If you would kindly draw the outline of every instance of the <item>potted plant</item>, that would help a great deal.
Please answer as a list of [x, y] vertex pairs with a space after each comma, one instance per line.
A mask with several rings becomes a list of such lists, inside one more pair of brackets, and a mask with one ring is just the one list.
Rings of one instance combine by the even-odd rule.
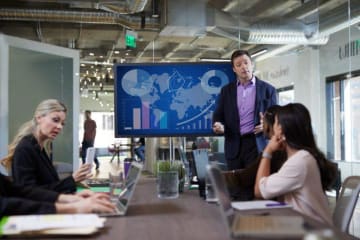
[[185, 179], [185, 167], [182, 161], [178, 160], [174, 160], [176, 161], [173, 161], [171, 168], [177, 171], [178, 171], [179, 183], [179, 193], [182, 193], [184, 191]]
[[[178, 193], [182, 193], [184, 191], [185, 177], [185, 168], [183, 163], [179, 160], [174, 160], [176, 161], [157, 161], [157, 164], [155, 169], [155, 173], [158, 179], [158, 186], [160, 184], [159, 182], [163, 180], [164, 179], [169, 182], [162, 184], [165, 186], [170, 186], [171, 184], [171, 175], [175, 172], [176, 172], [178, 185]], [[167, 177], [164, 176], [166, 173]]]

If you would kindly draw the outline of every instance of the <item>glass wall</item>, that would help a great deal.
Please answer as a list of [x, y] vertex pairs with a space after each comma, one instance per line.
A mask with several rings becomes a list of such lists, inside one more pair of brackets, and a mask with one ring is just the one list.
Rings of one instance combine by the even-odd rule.
[[[327, 156], [331, 159], [350, 162], [360, 162], [360, 128], [357, 122], [360, 116], [360, 78], [357, 72], [350, 75], [334, 77], [329, 79], [326, 86], [327, 95], [327, 117], [329, 126], [327, 135], [328, 141], [328, 149]], [[336, 79], [332, 81], [331, 79]]]

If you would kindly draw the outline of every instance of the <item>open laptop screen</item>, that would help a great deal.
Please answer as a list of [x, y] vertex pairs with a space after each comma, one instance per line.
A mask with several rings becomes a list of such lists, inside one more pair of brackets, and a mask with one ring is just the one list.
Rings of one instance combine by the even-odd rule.
[[221, 209], [221, 212], [223, 216], [227, 223], [227, 228], [233, 222], [234, 214], [234, 210], [232, 207], [231, 202], [230, 195], [226, 186], [225, 180], [223, 175], [222, 174], [220, 169], [215, 166], [211, 165], [207, 165], [207, 172], [211, 182], [214, 188], [216, 197], [218, 198], [218, 202]]
[[132, 162], [128, 174], [125, 181], [125, 185], [124, 189], [120, 192], [119, 197], [119, 202], [126, 207], [134, 191], [135, 185], [137, 184], [135, 184], [138, 180], [141, 174], [142, 166], [141, 164], [134, 162]]

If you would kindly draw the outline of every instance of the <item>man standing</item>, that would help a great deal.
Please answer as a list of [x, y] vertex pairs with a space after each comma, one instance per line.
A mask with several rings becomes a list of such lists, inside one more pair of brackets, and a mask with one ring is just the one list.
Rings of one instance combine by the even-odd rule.
[[253, 64], [250, 54], [244, 50], [236, 50], [231, 57], [231, 63], [236, 76], [236, 81], [233, 81], [223, 87], [219, 96], [216, 109], [213, 114], [213, 131], [218, 134], [224, 134], [225, 140], [225, 155], [227, 162], [228, 170], [232, 170], [245, 168], [254, 161], [266, 145], [266, 141], [262, 133], [261, 114], [265, 112], [267, 108], [277, 103], [276, 91], [273, 86], [259, 79], [253, 75]]
[[[94, 145], [94, 144], [96, 133], [96, 123], [95, 121], [91, 119], [91, 111], [87, 110], [85, 112], [84, 131], [83, 139], [82, 144], [82, 160], [83, 164], [85, 163], [86, 155], [87, 148], [95, 146]], [[96, 170], [100, 169], [99, 168], [99, 162], [96, 156], [95, 157], [94, 161], [96, 165]]]

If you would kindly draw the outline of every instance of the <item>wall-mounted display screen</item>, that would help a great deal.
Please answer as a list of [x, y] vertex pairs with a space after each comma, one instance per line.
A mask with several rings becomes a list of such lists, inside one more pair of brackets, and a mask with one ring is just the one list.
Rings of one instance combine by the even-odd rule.
[[212, 135], [212, 115], [216, 105], [217, 97], [222, 87], [230, 81], [234, 80], [235, 76], [230, 63], [218, 63], [201, 62], [197, 63], [149, 63], [119, 64], [114, 66], [115, 78], [115, 137], [152, 136], [175, 136], [198, 135]]

